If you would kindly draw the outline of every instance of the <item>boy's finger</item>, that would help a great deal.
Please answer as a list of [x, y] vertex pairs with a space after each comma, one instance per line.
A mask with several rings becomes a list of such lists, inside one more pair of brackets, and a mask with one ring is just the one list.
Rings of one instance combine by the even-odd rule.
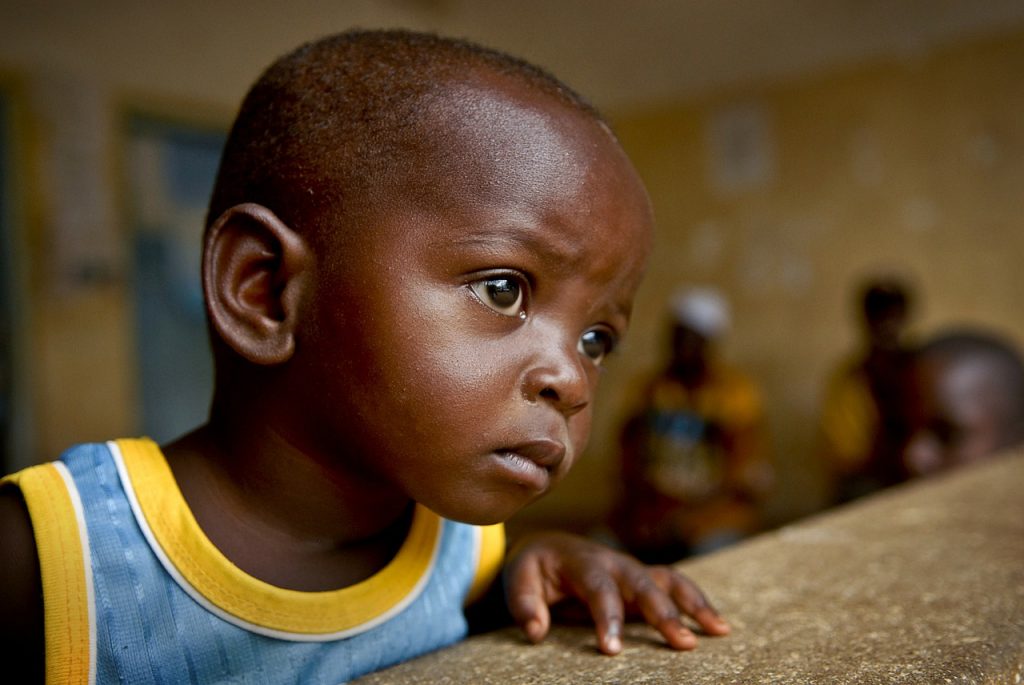
[[727, 635], [731, 630], [729, 624], [721, 617], [698, 587], [688, 578], [677, 572], [669, 570], [669, 592], [675, 604], [681, 611], [695, 620], [705, 632], [711, 635]]
[[507, 603], [509, 611], [517, 625], [522, 629], [528, 639], [533, 643], [538, 643], [546, 636], [550, 625], [550, 614], [545, 596], [543, 575], [537, 561], [531, 560], [517, 565], [506, 586]]
[[634, 594], [636, 605], [647, 623], [658, 630], [673, 649], [688, 650], [697, 647], [697, 638], [679, 619], [680, 608], [671, 595], [650, 576], [645, 568], [628, 575], [624, 582], [632, 584], [629, 590]]
[[606, 654], [615, 655], [622, 651], [622, 631], [624, 620], [624, 607], [620, 588], [610, 575], [604, 575], [596, 580], [592, 580], [589, 585], [581, 589], [581, 597], [588, 606], [595, 625], [600, 650]]

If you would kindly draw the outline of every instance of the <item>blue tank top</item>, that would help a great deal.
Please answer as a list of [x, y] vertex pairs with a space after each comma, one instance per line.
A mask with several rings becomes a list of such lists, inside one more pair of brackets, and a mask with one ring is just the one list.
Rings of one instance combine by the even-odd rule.
[[393, 560], [377, 574], [348, 588], [322, 592], [302, 592], [275, 587], [246, 574], [220, 553], [198, 527], [157, 444], [145, 439], [75, 446], [54, 463], [30, 468], [9, 478], [23, 491], [36, 534], [44, 593], [47, 682], [60, 683], [340, 683], [459, 641], [468, 632], [462, 609], [468, 598], [490, 584], [500, 566], [504, 543], [502, 526], [480, 527], [449, 521], [417, 505], [409, 535]]

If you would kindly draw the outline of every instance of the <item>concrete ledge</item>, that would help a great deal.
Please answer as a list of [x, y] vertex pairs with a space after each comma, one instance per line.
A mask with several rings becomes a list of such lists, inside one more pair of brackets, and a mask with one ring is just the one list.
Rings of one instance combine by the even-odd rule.
[[615, 658], [598, 655], [590, 628], [556, 627], [543, 645], [528, 646], [513, 628], [472, 638], [459, 645], [360, 679], [359, 683], [494, 683], [696, 683], [1021, 683], [1024, 679], [1024, 449], [986, 463], [928, 481], [915, 482], [789, 526], [715, 554], [681, 564], [680, 569], [699, 582], [734, 627], [731, 637], [702, 639], [698, 650], [680, 654], [665, 648], [655, 632], [639, 624], [627, 627], [624, 652]]

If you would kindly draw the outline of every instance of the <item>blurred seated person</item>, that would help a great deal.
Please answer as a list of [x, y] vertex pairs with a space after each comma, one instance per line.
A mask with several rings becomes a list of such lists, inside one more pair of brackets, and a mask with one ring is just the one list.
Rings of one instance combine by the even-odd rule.
[[905, 336], [909, 320], [911, 299], [908, 287], [896, 279], [880, 278], [867, 281], [859, 295], [859, 311], [863, 334], [861, 347], [839, 363], [829, 376], [820, 421], [823, 458], [830, 483], [832, 504], [840, 504], [903, 481], [906, 477], [901, 460], [902, 450], [908, 434], [905, 415], [906, 375], [912, 350]]
[[760, 392], [750, 378], [718, 358], [715, 347], [729, 326], [728, 302], [715, 290], [706, 287], [678, 291], [671, 302], [672, 317], [670, 359], [667, 368], [646, 383], [636, 410], [625, 423], [620, 442], [621, 493], [610, 524], [625, 548], [648, 563], [669, 563], [733, 543], [761, 528], [759, 506], [769, 491], [773, 474], [767, 452]]
[[1024, 443], [1024, 363], [1020, 354], [1011, 343], [992, 333], [974, 329], [955, 329], [936, 335], [916, 352], [912, 366], [909, 411], [913, 432], [904, 452], [904, 461], [909, 472], [915, 476], [927, 475], [983, 460], [1007, 448]]

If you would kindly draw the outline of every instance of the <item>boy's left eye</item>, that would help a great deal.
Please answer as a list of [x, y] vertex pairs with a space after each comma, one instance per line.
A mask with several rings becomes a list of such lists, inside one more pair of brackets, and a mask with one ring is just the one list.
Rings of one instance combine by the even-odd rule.
[[578, 350], [598, 365], [603, 361], [606, 356], [612, 352], [615, 346], [615, 337], [610, 333], [602, 329], [590, 329], [582, 334], [578, 343]]
[[470, 288], [479, 299], [487, 306], [496, 312], [505, 316], [513, 317], [521, 315], [523, 302], [523, 289], [517, 280], [510, 277], [501, 276], [488, 278], [471, 283]]

